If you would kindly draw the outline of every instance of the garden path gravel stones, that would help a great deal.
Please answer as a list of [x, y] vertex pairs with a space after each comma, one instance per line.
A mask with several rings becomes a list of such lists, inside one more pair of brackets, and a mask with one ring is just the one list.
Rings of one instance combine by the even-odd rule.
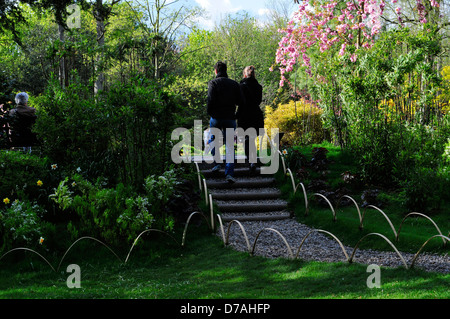
[[[289, 245], [294, 256], [296, 255], [300, 244], [306, 235], [314, 229], [291, 219], [268, 221], [246, 221], [240, 222], [246, 232], [251, 249], [254, 244], [256, 237], [260, 231], [266, 228], [271, 228], [276, 230], [283, 235]], [[297, 257], [302, 260], [328, 262], [348, 262], [338, 242], [329, 235], [317, 232], [313, 232], [304, 242]], [[279, 235], [272, 231], [261, 231], [261, 233], [256, 243], [254, 255], [270, 258], [289, 258], [289, 252], [285, 244]], [[353, 259], [353, 263], [368, 264], [374, 264], [384, 267], [405, 267], [401, 259], [394, 250], [388, 251], [363, 250], [358, 248]], [[421, 253], [415, 261], [414, 267], [423, 269], [427, 271], [446, 273], [450, 273], [450, 256], [446, 255], [441, 255]], [[232, 223], [230, 229], [228, 240], [229, 246], [236, 250], [245, 252], [249, 251], [241, 230], [237, 223]], [[409, 267], [415, 254], [400, 252]], [[344, 246], [349, 258], [353, 251], [353, 247]], [[224, 230], [226, 236], [229, 223], [224, 223]], [[217, 231], [217, 235], [222, 238], [220, 227]]]
[[[219, 175], [211, 173], [211, 165], [202, 164], [202, 171], [210, 194], [212, 194], [213, 201], [219, 208], [223, 222], [223, 235], [219, 226], [216, 233], [218, 237], [228, 236], [228, 245], [239, 251], [250, 252], [259, 233], [255, 248], [254, 255], [270, 258], [289, 258], [291, 252], [294, 257], [298, 254], [298, 259], [325, 262], [347, 262], [347, 258], [338, 242], [328, 234], [316, 231], [311, 228], [296, 221], [287, 208], [287, 202], [280, 198], [281, 192], [276, 188], [274, 178], [270, 176], [254, 175], [249, 175], [247, 169], [242, 165], [237, 165], [236, 183], [230, 184], [224, 180], [223, 169]], [[351, 262], [363, 264], [374, 264], [384, 267], [405, 267], [403, 261], [394, 250], [386, 251], [365, 250], [358, 248]], [[450, 273], [450, 258], [447, 254], [441, 255], [421, 253], [415, 261], [414, 267], [435, 272]], [[400, 252], [408, 267], [410, 266], [415, 254]], [[243, 227], [247, 236], [250, 247], [250, 250], [238, 224], [232, 220], [238, 220]], [[343, 246], [349, 258], [353, 252], [353, 247]], [[279, 234], [283, 236], [289, 245], [290, 251], [283, 240]], [[310, 234], [303, 243], [298, 253], [299, 246], [308, 234]]]

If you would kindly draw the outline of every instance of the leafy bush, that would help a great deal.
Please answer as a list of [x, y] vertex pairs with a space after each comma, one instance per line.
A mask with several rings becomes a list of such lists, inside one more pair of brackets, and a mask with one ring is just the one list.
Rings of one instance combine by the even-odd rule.
[[14, 93], [14, 88], [15, 82], [12, 77], [8, 76], [5, 72], [6, 71], [2, 71], [1, 73], [0, 71], [0, 105], [12, 105], [12, 101], [14, 101], [15, 94]]
[[109, 117], [101, 108], [102, 104], [95, 99], [87, 87], [75, 81], [65, 89], [61, 87], [58, 81], [52, 80], [42, 95], [34, 99], [38, 117], [34, 128], [41, 142], [41, 150], [52, 162], [68, 169], [80, 166], [92, 176], [99, 176], [103, 174], [114, 177], [114, 168], [109, 146], [110, 133], [112, 128], [108, 123]]
[[2, 239], [2, 246], [0, 247], [0, 251], [9, 250], [15, 247], [26, 246], [39, 243], [39, 239], [43, 236], [45, 236], [42, 232], [42, 221], [41, 219], [45, 212], [38, 204], [25, 201], [14, 200], [13, 202], [7, 203], [3, 203], [7, 206], [4, 212], [0, 211], [0, 226], [3, 230]]
[[52, 81], [43, 95], [34, 100], [39, 115], [34, 128], [42, 142], [42, 151], [51, 161], [59, 164], [69, 170], [80, 166], [90, 178], [106, 177], [112, 186], [119, 182], [140, 188], [146, 176], [164, 171], [170, 158], [170, 133], [175, 125], [175, 114], [179, 104], [178, 99], [161, 84], [147, 80], [136, 78], [127, 83], [112, 84], [110, 90], [103, 92], [101, 96], [93, 96], [86, 86], [74, 82], [66, 88], [61, 88], [57, 81]]
[[44, 188], [49, 178], [50, 165], [48, 159], [39, 157], [31, 154], [27, 154], [17, 151], [0, 151], [0, 197], [7, 197], [13, 200], [19, 198], [23, 199], [28, 198], [33, 200], [37, 200], [45, 195], [43, 191], [43, 187], [37, 185], [37, 181], [45, 181]]
[[308, 161], [304, 155], [297, 149], [292, 147], [289, 148], [285, 149], [282, 152], [283, 156], [284, 156], [287, 167], [288, 168], [290, 168], [293, 172], [309, 164]]
[[437, 56], [441, 51], [439, 36], [432, 27], [418, 33], [405, 28], [382, 32], [370, 49], [356, 51], [357, 59], [350, 61], [346, 55], [338, 56], [334, 59], [325, 59], [319, 54], [321, 59], [316, 61], [315, 74], [307, 85], [313, 97], [323, 109], [324, 126], [333, 132], [333, 140], [352, 151], [359, 164], [361, 177], [368, 183], [383, 186], [395, 186], [420, 167], [434, 168], [438, 166], [442, 151], [443, 138], [449, 138], [449, 122], [442, 116], [445, 111], [444, 102], [436, 99], [437, 93], [446, 91], [441, 77], [436, 71], [432, 56]]
[[170, 158], [170, 135], [173, 129], [177, 126], [176, 115], [180, 107], [180, 103], [177, 96], [172, 94], [163, 84], [137, 78], [127, 84], [121, 84], [113, 85], [105, 97], [106, 103], [106, 113], [110, 120], [110, 147], [114, 156], [115, 169], [121, 182], [139, 189], [148, 175], [155, 174], [160, 174], [167, 169]]
[[193, 126], [195, 120], [202, 120], [203, 123], [209, 123], [209, 117], [205, 111], [205, 98], [207, 94], [207, 89], [208, 87], [206, 83], [194, 77], [177, 77], [170, 85], [169, 90], [179, 96], [183, 107], [177, 115], [181, 127], [189, 128]]
[[443, 89], [438, 97], [438, 99], [442, 105], [444, 111], [448, 113], [450, 110], [450, 66], [448, 65], [443, 67], [441, 73], [443, 80]]
[[444, 154], [443, 152], [442, 156], [445, 162], [450, 164], [450, 137], [447, 141], [446, 145], [445, 143]]
[[404, 184], [404, 188], [403, 192], [405, 197], [405, 207], [411, 211], [426, 213], [432, 213], [440, 209], [443, 202], [450, 199], [450, 195], [447, 193], [450, 186], [450, 170], [446, 168], [438, 170], [427, 168], [419, 168], [416, 172], [412, 173]]
[[319, 143], [323, 141], [327, 134], [322, 127], [322, 122], [321, 118], [322, 114], [322, 110], [303, 100], [295, 102], [294, 100], [286, 104], [281, 104], [275, 109], [269, 106], [266, 106], [265, 113], [266, 113], [265, 124], [266, 129], [278, 128], [280, 132], [284, 132], [284, 135], [282, 139], [284, 143], [289, 145], [304, 144]]
[[58, 204], [61, 209], [64, 210], [70, 206], [73, 201], [72, 197], [71, 196], [73, 193], [66, 184], [68, 181], [68, 177], [67, 177], [62, 181], [61, 181], [57, 188], [54, 189], [55, 191], [56, 192], [50, 195], [49, 194], [49, 198], [53, 200], [54, 202]]
[[67, 211], [72, 217], [68, 227], [73, 239], [77, 239], [78, 236], [92, 236], [113, 243], [120, 241], [119, 234], [117, 227], [116, 219], [126, 207], [126, 200], [132, 192], [122, 184], [118, 184], [115, 188], [105, 188], [100, 178], [94, 183], [89, 182], [79, 175], [75, 175], [71, 178], [66, 178], [60, 182], [59, 186], [54, 189], [54, 193], [49, 196], [59, 207], [63, 211]]
[[61, 215], [59, 211], [48, 198], [50, 192], [58, 183], [64, 172], [55, 164], [50, 164], [49, 160], [35, 155], [16, 151], [0, 151], [0, 197], [4, 202], [0, 207], [0, 235], [3, 239], [0, 249], [9, 249], [14, 246], [23, 245], [29, 246], [37, 243], [36, 237], [38, 233], [45, 239], [46, 244], [38, 247], [57, 249], [63, 247], [66, 243], [61, 233], [55, 230], [61, 228], [59, 224], [67, 222], [69, 216]]
[[72, 176], [61, 181], [59, 185], [49, 197], [63, 210], [73, 213], [77, 216], [68, 224], [68, 229], [74, 239], [82, 235], [100, 238], [111, 244], [119, 245], [125, 241], [131, 242], [143, 231], [153, 228], [169, 231], [173, 229], [174, 223], [172, 216], [168, 215], [166, 206], [170, 199], [176, 196], [175, 187], [179, 182], [175, 170], [169, 170], [160, 176], [152, 175], [145, 179], [143, 193], [137, 193], [129, 186], [119, 183], [113, 188], [106, 187], [104, 180], [100, 178], [94, 183], [88, 181], [78, 174]]
[[428, 213], [439, 210], [444, 202], [450, 200], [450, 194], [447, 189], [450, 189], [450, 172], [449, 159], [450, 141], [445, 142], [445, 138], [447, 134], [442, 132], [426, 126], [420, 126], [411, 128], [405, 131], [410, 133], [409, 137], [409, 142], [399, 157], [399, 170], [404, 178], [402, 185], [404, 187], [405, 205], [409, 210], [420, 211]]

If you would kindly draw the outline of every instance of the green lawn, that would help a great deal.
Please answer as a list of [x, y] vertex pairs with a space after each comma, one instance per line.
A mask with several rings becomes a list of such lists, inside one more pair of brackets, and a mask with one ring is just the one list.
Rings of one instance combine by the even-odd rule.
[[[21, 251], [12, 252], [0, 260], [0, 299], [135, 299], [293, 299], [450, 299], [450, 274], [429, 273], [418, 269], [392, 268], [380, 268], [381, 288], [371, 288], [367, 287], [367, 280], [371, 273], [367, 272], [367, 265], [342, 263], [307, 262], [302, 260], [268, 259], [253, 256], [224, 247], [220, 238], [212, 234], [203, 222], [200, 227], [191, 224], [188, 231], [186, 245], [182, 247], [165, 235], [153, 233], [144, 236], [139, 245], [134, 248], [127, 263], [124, 262], [130, 248], [115, 251], [120, 258], [120, 261], [107, 248], [92, 240], [79, 241], [66, 256], [58, 269], [63, 253], [44, 255], [57, 271], [53, 271], [43, 260], [33, 253]], [[373, 211], [368, 212], [363, 231], [360, 230], [356, 209], [352, 206], [337, 209], [337, 221], [333, 223], [331, 210], [312, 201], [309, 215], [305, 217], [303, 196], [300, 192], [295, 196], [289, 195], [290, 181], [279, 176], [285, 195], [289, 198], [299, 220], [309, 225], [332, 232], [346, 244], [353, 246], [365, 233], [376, 232], [384, 234], [402, 251], [416, 252], [425, 240], [435, 233], [434, 227], [426, 220], [414, 218], [403, 225], [399, 243], [394, 241], [392, 231], [383, 216]], [[354, 167], [349, 156], [333, 149], [328, 155], [335, 159], [331, 172], [335, 179], [339, 178], [339, 171]], [[81, 288], [68, 288], [66, 281], [71, 273], [65, 271], [69, 264], [78, 264], [81, 272]], [[391, 201], [385, 208], [397, 230], [403, 216], [397, 201]], [[392, 250], [383, 240], [369, 237], [360, 247]], [[449, 253], [449, 248], [443, 248], [440, 239], [435, 239], [425, 249], [438, 253]], [[443, 214], [432, 217], [445, 233], [449, 231], [448, 215]], [[177, 229], [173, 235], [180, 243], [183, 229]]]
[[[93, 241], [81, 242], [68, 253], [59, 270], [55, 272], [36, 255], [20, 252], [9, 254], [0, 261], [0, 298], [70, 298], [83, 299], [88, 298], [127, 299], [131, 298], [160, 299], [269, 299], [273, 298], [282, 299], [312, 298], [316, 299], [401, 298], [449, 298], [450, 274], [429, 273], [416, 269], [397, 269], [381, 268], [381, 288], [368, 288], [366, 282], [369, 275], [366, 265], [342, 263], [307, 262], [299, 260], [277, 259], [268, 259], [252, 256], [224, 247], [220, 239], [210, 233], [207, 228], [192, 226], [187, 238], [187, 246], [183, 248], [173, 243], [167, 241], [167, 237], [151, 235], [144, 240], [145, 244], [135, 248], [126, 264], [120, 261], [104, 247]], [[81, 275], [81, 288], [68, 288], [66, 282], [69, 275], [65, 270], [70, 263], [80, 265]], [[62, 256], [51, 260], [52, 265], [57, 268]], [[117, 254], [124, 260], [128, 252], [123, 251]]]

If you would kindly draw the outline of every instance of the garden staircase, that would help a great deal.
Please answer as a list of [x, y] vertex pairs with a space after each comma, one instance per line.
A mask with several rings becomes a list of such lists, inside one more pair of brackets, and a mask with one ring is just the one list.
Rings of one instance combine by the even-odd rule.
[[213, 203], [216, 204], [222, 219], [225, 222], [233, 220], [244, 221], [257, 221], [287, 219], [291, 217], [291, 213], [287, 209], [287, 202], [281, 198], [281, 191], [277, 188], [274, 175], [261, 175], [258, 167], [255, 172], [251, 173], [248, 168], [248, 164], [236, 163], [234, 176], [236, 183], [230, 183], [225, 180], [224, 169], [224, 163], [222, 169], [218, 172], [212, 172], [213, 164], [209, 164], [205, 162], [200, 162], [199, 167], [200, 171], [204, 178], [208, 193], [211, 195]]

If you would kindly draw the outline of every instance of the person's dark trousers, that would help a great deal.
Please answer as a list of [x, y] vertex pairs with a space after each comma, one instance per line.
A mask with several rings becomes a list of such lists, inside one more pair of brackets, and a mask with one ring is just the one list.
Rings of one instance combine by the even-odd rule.
[[244, 141], [244, 148], [246, 157], [246, 161], [248, 164], [257, 163], [257, 153], [255, 153], [255, 149], [252, 147], [249, 146], [251, 145], [255, 145], [256, 140], [254, 137], [250, 137], [247, 135], [246, 134]]
[[[235, 120], [223, 119], [219, 119], [211, 118], [210, 121], [210, 127], [212, 128], [216, 128], [221, 129], [223, 138], [223, 142], [226, 146], [226, 137], [225, 133], [227, 128], [233, 128], [233, 133], [236, 128], [236, 122]], [[234, 154], [235, 150], [234, 149], [234, 144], [233, 147], [226, 147], [226, 153], [231, 152], [233, 153], [233, 161], [231, 162], [226, 162], [225, 169], [225, 175], [228, 176], [226, 175], [234, 176], [234, 169], [235, 165], [234, 161], [235, 157]], [[215, 156], [215, 146], [211, 151], [211, 155]], [[218, 147], [217, 152], [218, 150], [218, 154], [220, 157], [220, 151]], [[214, 140], [215, 136], [212, 136], [211, 139]], [[233, 142], [234, 140], [234, 135], [233, 137]]]

